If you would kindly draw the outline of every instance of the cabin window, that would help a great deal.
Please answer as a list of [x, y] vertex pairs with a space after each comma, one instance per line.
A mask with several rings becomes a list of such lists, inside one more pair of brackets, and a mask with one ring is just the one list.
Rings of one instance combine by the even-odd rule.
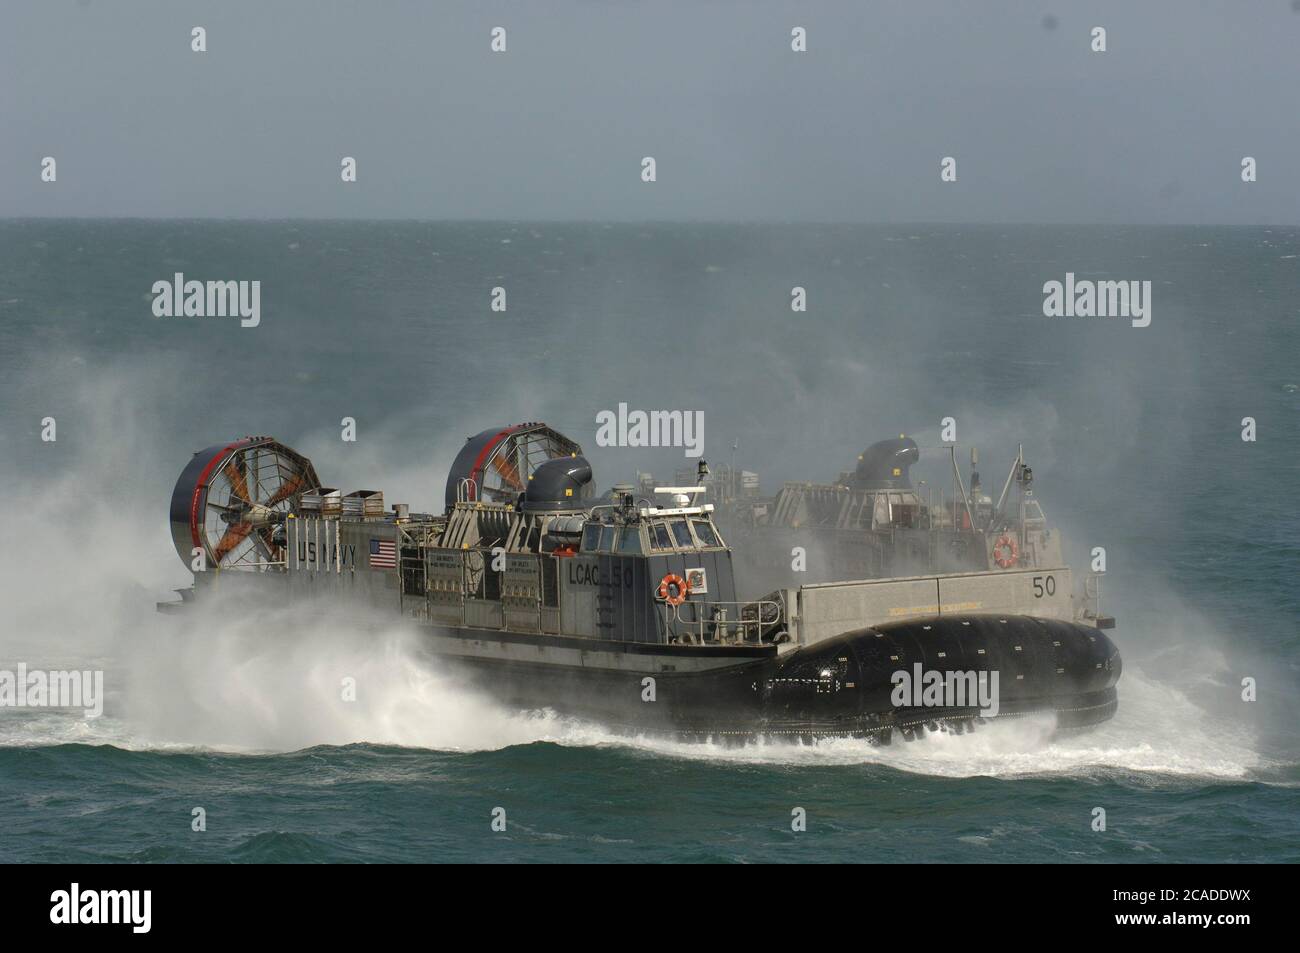
[[666, 524], [658, 522], [653, 524], [650, 531], [651, 545], [653, 549], [672, 549], [672, 541]]
[[694, 548], [694, 542], [689, 529], [685, 520], [674, 520], [671, 525], [673, 534], [676, 544], [680, 548]]
[[628, 526], [621, 530], [618, 552], [625, 554], [639, 554], [643, 552], [640, 527]]
[[611, 525], [605, 525], [601, 527], [600, 542], [598, 547], [600, 551], [609, 552], [613, 552], [615, 547], [615, 542], [616, 528]]
[[702, 544], [707, 547], [719, 547], [721, 544], [713, 527], [709, 521], [705, 520], [692, 520], [693, 526], [696, 535]]
[[593, 551], [598, 548], [601, 526], [597, 523], [586, 523], [584, 530], [581, 545], [581, 549], [585, 552]]

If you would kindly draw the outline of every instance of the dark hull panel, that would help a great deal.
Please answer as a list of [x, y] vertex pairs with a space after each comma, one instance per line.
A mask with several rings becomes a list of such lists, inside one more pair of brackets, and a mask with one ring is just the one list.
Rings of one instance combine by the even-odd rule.
[[[560, 645], [509, 655], [491, 654], [493, 635], [472, 629], [443, 634], [430, 630], [427, 646], [478, 686], [508, 704], [524, 708], [546, 708], [599, 721], [619, 729], [701, 739], [860, 737], [884, 742], [909, 737], [923, 728], [965, 731], [989, 720], [1005, 720], [1043, 713], [1054, 716], [1057, 731], [1083, 728], [1108, 720], [1116, 710], [1121, 661], [1114, 644], [1099, 630], [1075, 623], [1024, 616], [969, 616], [904, 621], [863, 629], [780, 655], [755, 647], [747, 658], [724, 648], [704, 657], [698, 648], [638, 646], [637, 656], [612, 662], [596, 651], [565, 659]], [[899, 704], [898, 673], [983, 673], [986, 694], [959, 698], [905, 693]], [[992, 694], [997, 707], [982, 707]]]

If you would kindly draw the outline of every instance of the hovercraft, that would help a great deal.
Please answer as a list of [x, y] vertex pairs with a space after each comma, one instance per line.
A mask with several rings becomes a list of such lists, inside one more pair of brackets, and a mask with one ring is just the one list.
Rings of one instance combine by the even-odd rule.
[[[322, 484], [310, 460], [269, 436], [249, 437], [199, 450], [180, 475], [171, 500], [172, 540], [195, 580], [165, 612], [254, 588], [289, 606], [325, 602], [359, 626], [414, 625], [425, 650], [507, 704], [563, 711], [634, 731], [713, 739], [860, 737], [882, 742], [928, 730], [966, 731], [992, 721], [1044, 715], [1060, 730], [1083, 729], [1113, 716], [1121, 662], [1116, 646], [1074, 602], [1069, 567], [993, 563], [989, 568], [787, 586], [757, 598], [741, 598], [728, 543], [706, 494], [705, 464], [692, 484], [616, 489], [597, 498], [590, 466], [577, 443], [540, 422], [488, 429], [468, 439], [447, 477], [442, 513], [418, 513], [402, 502], [385, 507], [381, 490], [342, 491]], [[898, 448], [880, 456], [895, 473]]]

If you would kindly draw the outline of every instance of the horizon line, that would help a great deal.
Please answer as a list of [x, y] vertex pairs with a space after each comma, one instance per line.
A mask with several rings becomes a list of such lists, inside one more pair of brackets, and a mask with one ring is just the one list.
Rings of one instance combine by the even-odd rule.
[[1221, 227], [1232, 228], [1300, 228], [1300, 223], [1260, 222], [1256, 223], [1210, 222], [1026, 221], [922, 220], [817, 220], [740, 218], [736, 219], [697, 219], [693, 218], [615, 219], [500, 218], [494, 217], [468, 218], [401, 217], [381, 216], [375, 217], [285, 216], [263, 217], [191, 215], [161, 216], [0, 215], [0, 223], [37, 222], [64, 222], [191, 223], [198, 222], [275, 224], [279, 223], [380, 224], [650, 226], [675, 225], [722, 226], [752, 225], [759, 226], [840, 227], [1059, 227], [1093, 228], [1106, 227], [1171, 228]]

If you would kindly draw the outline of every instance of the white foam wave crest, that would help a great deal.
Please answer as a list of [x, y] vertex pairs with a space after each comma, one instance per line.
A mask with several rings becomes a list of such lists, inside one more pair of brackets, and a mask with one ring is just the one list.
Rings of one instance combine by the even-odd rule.
[[132, 750], [202, 750], [255, 753], [288, 752], [321, 745], [378, 744], [451, 751], [493, 750], [536, 741], [550, 733], [555, 717], [548, 713], [508, 712], [428, 662], [416, 651], [411, 632], [354, 630], [302, 614], [264, 610], [218, 621], [213, 614], [166, 616], [134, 628], [120, 655], [104, 661], [107, 702], [103, 716], [91, 719], [78, 710], [28, 710], [0, 719], [0, 745], [109, 744]]
[[[1121, 681], [1121, 710], [1111, 722], [1084, 733], [1054, 737], [1051, 716], [1001, 721], [962, 735], [931, 733], [916, 741], [877, 746], [863, 740], [833, 739], [808, 744], [684, 742], [661, 736], [626, 735], [586, 721], [544, 712], [516, 712], [469, 688], [418, 649], [418, 635], [402, 630], [365, 632], [283, 610], [251, 611], [238, 616], [161, 617], [133, 629], [130, 644], [109, 666], [110, 694], [104, 717], [90, 720], [74, 712], [42, 712], [0, 721], [0, 744], [100, 743], [133, 749], [195, 749], [247, 752], [286, 752], [318, 745], [364, 743], [467, 752], [546, 742], [569, 746], [618, 746], [654, 756], [736, 763], [820, 766], [869, 764], [942, 777], [1130, 774], [1240, 780], [1265, 766], [1245, 732], [1212, 719], [1181, 692], [1130, 667]], [[344, 697], [348, 684], [355, 686], [355, 699]]]
[[858, 739], [833, 739], [804, 744], [771, 741], [737, 745], [687, 743], [643, 736], [628, 739], [596, 726], [566, 723], [562, 732], [548, 739], [563, 744], [626, 744], [663, 756], [737, 762], [795, 765], [844, 765], [875, 764], [913, 773], [947, 777], [989, 777], [1014, 778], [1041, 775], [1103, 776], [1117, 772], [1225, 780], [1244, 779], [1268, 765], [1254, 751], [1249, 737], [1236, 727], [1211, 723], [1204, 713], [1176, 690], [1129, 671], [1121, 685], [1121, 708], [1114, 720], [1093, 730], [1056, 736], [1051, 715], [992, 723], [967, 734], [929, 733], [917, 740], [880, 746]]

